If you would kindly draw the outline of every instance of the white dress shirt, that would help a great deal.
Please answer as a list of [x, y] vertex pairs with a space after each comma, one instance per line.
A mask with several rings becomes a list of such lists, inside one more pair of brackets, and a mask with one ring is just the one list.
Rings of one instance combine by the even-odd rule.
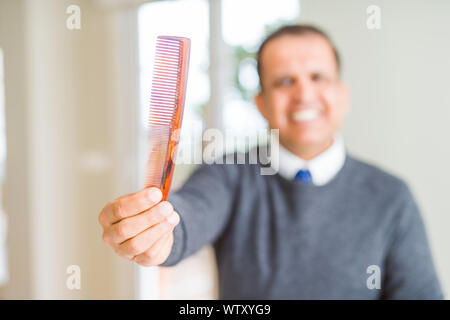
[[289, 151], [281, 145], [279, 145], [279, 164], [278, 173], [286, 179], [293, 180], [300, 169], [309, 170], [311, 174], [313, 184], [319, 186], [327, 184], [339, 171], [342, 167], [345, 161], [345, 149], [342, 136], [339, 132], [334, 135], [334, 140], [331, 146], [319, 155], [308, 161], [305, 160], [297, 156]]

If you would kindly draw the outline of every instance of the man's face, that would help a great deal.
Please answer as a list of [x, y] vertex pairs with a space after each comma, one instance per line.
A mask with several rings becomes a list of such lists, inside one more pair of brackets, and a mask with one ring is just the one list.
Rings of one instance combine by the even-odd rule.
[[340, 82], [335, 58], [330, 44], [322, 37], [318, 35], [284, 35], [267, 43], [262, 52], [261, 61], [262, 92], [255, 97], [255, 102], [262, 115], [267, 119], [271, 129], [279, 129], [280, 143], [293, 152], [300, 153], [306, 150], [325, 150], [332, 141], [334, 133], [340, 128], [348, 108], [348, 91], [346, 86]]

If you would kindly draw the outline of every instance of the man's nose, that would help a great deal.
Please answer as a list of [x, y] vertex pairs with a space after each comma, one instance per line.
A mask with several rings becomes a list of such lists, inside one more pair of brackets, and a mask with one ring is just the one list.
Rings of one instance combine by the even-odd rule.
[[294, 99], [295, 99], [297, 103], [307, 103], [314, 100], [316, 97], [316, 91], [312, 81], [304, 77], [301, 78], [300, 78], [296, 81], [296, 85], [294, 87]]

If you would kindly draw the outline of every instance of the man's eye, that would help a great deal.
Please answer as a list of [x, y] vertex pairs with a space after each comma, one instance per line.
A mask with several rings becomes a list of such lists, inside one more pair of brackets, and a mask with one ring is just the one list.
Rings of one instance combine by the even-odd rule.
[[277, 84], [279, 85], [277, 86], [288, 86], [292, 84], [293, 82], [294, 81], [290, 78], [283, 78], [279, 80]]
[[325, 80], [325, 78], [322, 74], [316, 73], [315, 73], [311, 75], [311, 80], [315, 82], [320, 82]]

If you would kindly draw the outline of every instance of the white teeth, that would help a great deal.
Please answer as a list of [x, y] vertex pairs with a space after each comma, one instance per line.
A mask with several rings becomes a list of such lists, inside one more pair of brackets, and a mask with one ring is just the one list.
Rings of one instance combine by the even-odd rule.
[[293, 120], [298, 121], [311, 121], [317, 119], [320, 115], [320, 111], [316, 109], [306, 109], [308, 110], [297, 111], [292, 114], [292, 116]]

